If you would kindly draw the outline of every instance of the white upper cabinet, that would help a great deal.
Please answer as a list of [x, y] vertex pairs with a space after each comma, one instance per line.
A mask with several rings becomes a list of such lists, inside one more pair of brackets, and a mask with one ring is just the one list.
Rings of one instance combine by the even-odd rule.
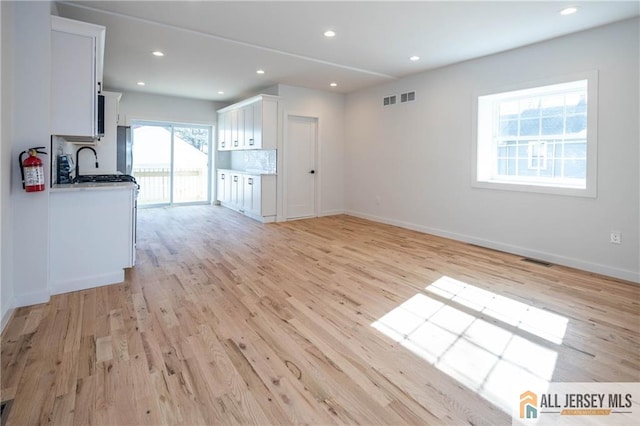
[[254, 104], [248, 105], [242, 108], [244, 120], [244, 128], [243, 147], [246, 149], [255, 149], [254, 126], [254, 116], [253, 112], [254, 110], [254, 106], [258, 103]]
[[101, 89], [103, 64], [105, 27], [55, 16], [51, 16], [51, 134], [93, 138], [97, 137], [98, 94]]
[[278, 97], [265, 95], [260, 95], [218, 110], [218, 150], [277, 149], [278, 109]]
[[218, 131], [218, 151], [231, 150], [231, 138], [230, 115], [228, 114], [219, 114], [217, 123]]

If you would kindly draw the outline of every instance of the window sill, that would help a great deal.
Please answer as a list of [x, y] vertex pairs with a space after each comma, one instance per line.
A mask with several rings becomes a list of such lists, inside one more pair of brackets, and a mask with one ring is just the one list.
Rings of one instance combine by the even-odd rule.
[[474, 180], [472, 183], [472, 187], [482, 189], [487, 189], [532, 193], [537, 193], [564, 196], [582, 197], [589, 198], [597, 198], [597, 193], [596, 188], [577, 188], [537, 185], [525, 183], [490, 181], [482, 181]]

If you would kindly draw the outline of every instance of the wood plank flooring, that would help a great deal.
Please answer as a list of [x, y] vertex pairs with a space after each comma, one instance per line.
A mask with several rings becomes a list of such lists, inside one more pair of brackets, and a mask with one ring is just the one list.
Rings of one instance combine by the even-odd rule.
[[[339, 216], [264, 225], [221, 207], [197, 206], [139, 210], [137, 266], [127, 272], [125, 283], [51, 297], [50, 303], [17, 309], [1, 338], [1, 399], [6, 408], [1, 416], [6, 425], [55, 424], [99, 425], [324, 424], [511, 424], [503, 396], [496, 388], [497, 379], [516, 380], [506, 373], [516, 368], [525, 377], [558, 381], [640, 381], [640, 286], [558, 266], [547, 267], [522, 261], [519, 257], [347, 216]], [[527, 324], [526, 315], [538, 318]]]

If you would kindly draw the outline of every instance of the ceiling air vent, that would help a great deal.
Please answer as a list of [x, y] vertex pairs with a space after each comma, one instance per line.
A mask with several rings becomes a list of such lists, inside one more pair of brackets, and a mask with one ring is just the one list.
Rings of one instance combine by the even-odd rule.
[[396, 99], [397, 99], [396, 95], [392, 95], [383, 98], [383, 106], [388, 106], [396, 104]]
[[402, 103], [415, 101], [415, 91], [409, 91], [411, 92], [402, 93], [400, 96], [400, 102]]

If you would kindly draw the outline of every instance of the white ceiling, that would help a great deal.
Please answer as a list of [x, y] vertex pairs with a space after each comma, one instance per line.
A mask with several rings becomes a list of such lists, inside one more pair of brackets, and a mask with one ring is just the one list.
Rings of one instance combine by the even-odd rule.
[[[111, 90], [137, 91], [217, 101], [236, 100], [277, 83], [346, 93], [438, 67], [507, 50], [640, 15], [640, 1], [439, 1], [357, 1], [353, 2], [195, 1], [73, 1], [56, 3], [61, 16], [106, 26], [104, 85]], [[569, 5], [578, 6], [578, 13], [561, 17], [560, 10]], [[322, 32], [331, 28], [338, 34], [332, 39], [325, 38]], [[150, 54], [155, 50], [162, 50], [166, 55], [160, 59]], [[419, 55], [421, 60], [414, 62], [407, 60], [410, 55]], [[264, 76], [254, 73], [259, 68], [266, 70]], [[137, 81], [145, 81], [144, 88], [137, 85]], [[328, 87], [331, 82], [339, 84], [334, 88]]]

